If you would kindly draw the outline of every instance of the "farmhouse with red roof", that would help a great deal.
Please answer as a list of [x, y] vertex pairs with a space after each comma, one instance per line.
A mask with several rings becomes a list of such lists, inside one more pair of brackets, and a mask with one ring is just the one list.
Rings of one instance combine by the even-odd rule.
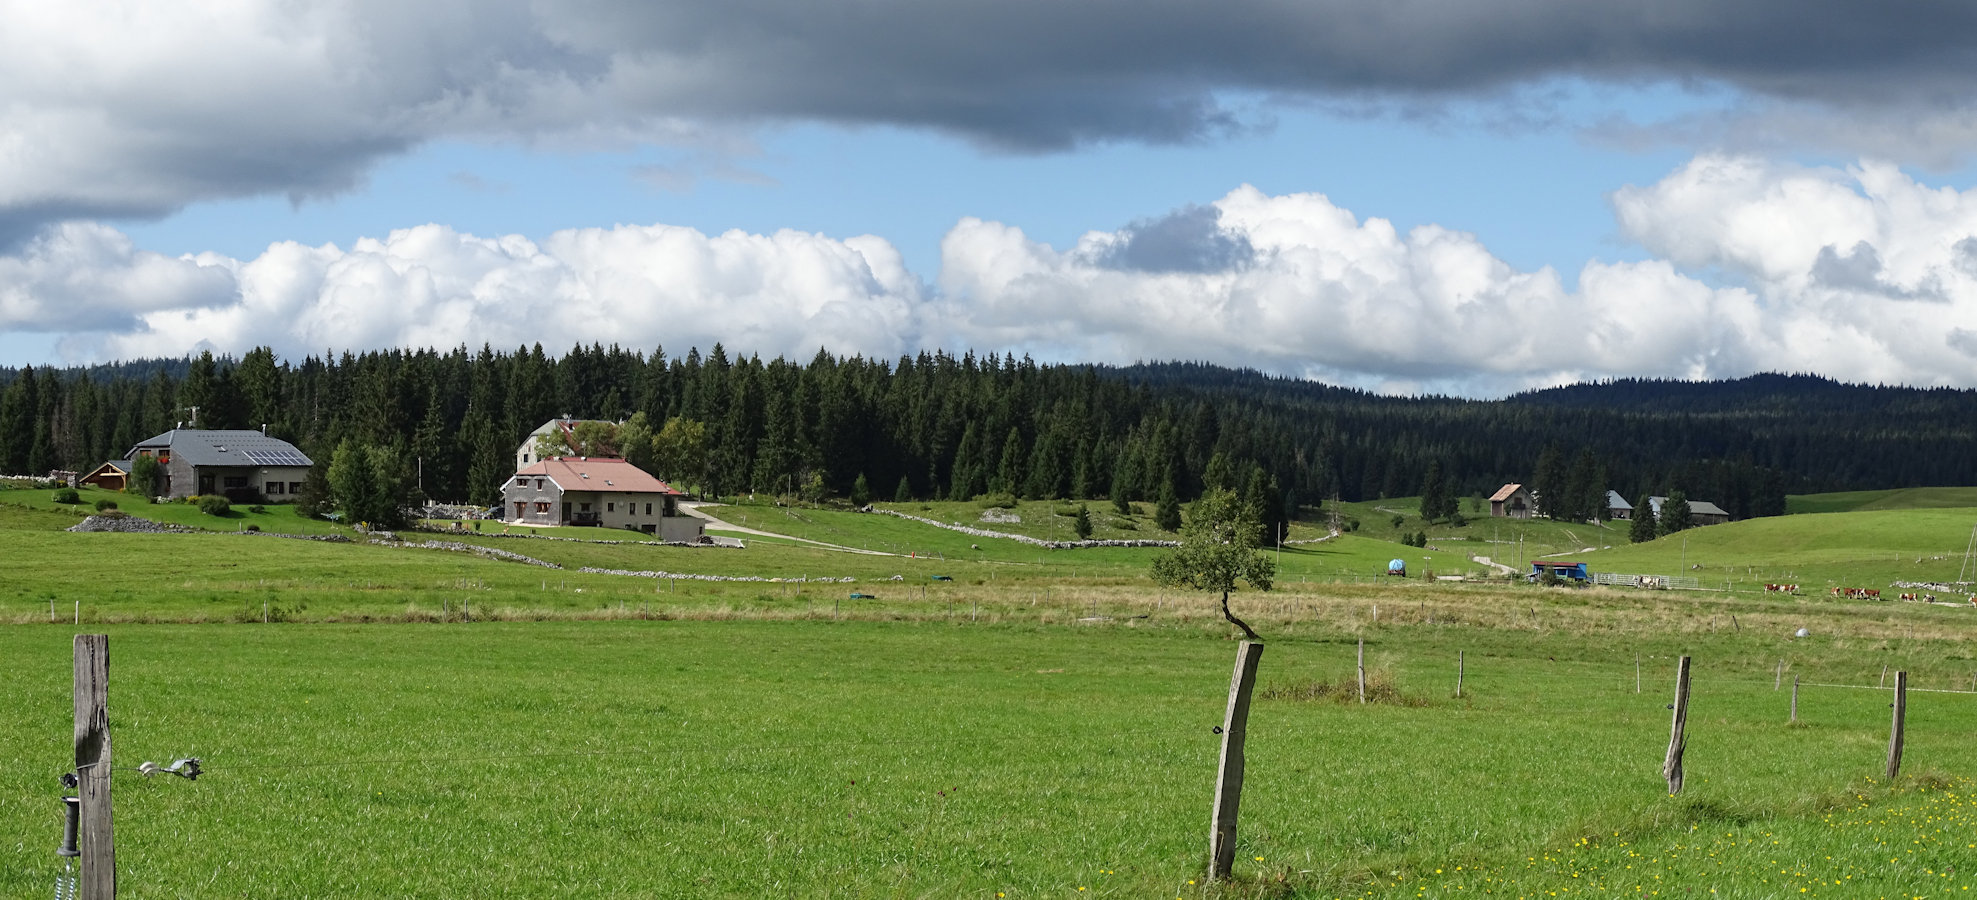
[[502, 518], [512, 524], [598, 526], [639, 531], [669, 541], [695, 541], [705, 532], [702, 520], [681, 514], [677, 503], [682, 494], [625, 460], [612, 458], [553, 457], [521, 469], [503, 485]]

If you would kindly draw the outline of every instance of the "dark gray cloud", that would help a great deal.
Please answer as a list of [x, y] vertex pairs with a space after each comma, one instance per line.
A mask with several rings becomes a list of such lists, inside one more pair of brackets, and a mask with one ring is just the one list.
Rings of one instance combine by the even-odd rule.
[[[1822, 247], [1814, 261], [1810, 274], [1813, 280], [1830, 288], [1897, 299], [1948, 300], [1937, 290], [1911, 290], [1888, 282], [1883, 277], [1883, 263], [1877, 250], [1869, 243], [1862, 241], [1856, 243], [1847, 253], [1841, 254], [1831, 245]], [[1971, 240], [1967, 237], [1955, 247], [1958, 254], [1967, 254]]]
[[1215, 97], [1219, 91], [1250, 91], [1349, 100], [1466, 96], [1563, 76], [1622, 82], [1661, 80], [1723, 82], [1764, 96], [1838, 104], [1892, 104], [1964, 108], [1977, 62], [1977, 6], [1946, 2], [1905, 6], [1899, 14], [1865, 3], [1677, 0], [1452, 2], [1448, 0], [1358, 0], [1099, 3], [1011, 0], [929, 3], [907, 0], [795, 5], [769, 0], [692, 5], [594, 0], [582, 14], [582, 46], [678, 79], [650, 81], [648, 99], [701, 114], [748, 113], [895, 123], [952, 130], [991, 144], [1046, 150], [1092, 140], [1188, 140], [1235, 125]]
[[1952, 328], [1947, 333], [1945, 341], [1948, 346], [1973, 359], [1977, 359], [1977, 332], [1961, 328]]
[[1215, 206], [1190, 205], [1164, 216], [1135, 222], [1118, 233], [1120, 240], [1109, 248], [1100, 261], [1102, 265], [1120, 269], [1152, 273], [1178, 272], [1201, 273], [1226, 271], [1246, 264], [1254, 259], [1255, 252], [1246, 236], [1223, 229], [1220, 225], [1221, 211]]
[[309, 196], [349, 189], [378, 158], [440, 138], [605, 145], [694, 142], [712, 133], [789, 119], [938, 130], [1005, 152], [1051, 152], [1096, 143], [1205, 141], [1252, 125], [1227, 97], [1314, 101], [1411, 114], [1449, 100], [1484, 99], [1560, 80], [1728, 84], [1738, 103], [1772, 103], [1915, 121], [1920, 143], [1977, 145], [1969, 85], [1977, 74], [1977, 5], [1943, 1], [1885, 5], [1773, 0], [1494, 0], [1354, 0], [1092, 3], [1051, 0], [873, 0], [809, 3], [780, 0], [584, 0], [562, 4], [501, 0], [472, 4], [411, 4], [374, 0], [313, 5], [251, 0], [223, 8], [96, 9], [92, 4], [51, 4], [15, 12], [0, 39], [0, 242], [64, 218], [162, 215], [198, 199], [271, 193]]

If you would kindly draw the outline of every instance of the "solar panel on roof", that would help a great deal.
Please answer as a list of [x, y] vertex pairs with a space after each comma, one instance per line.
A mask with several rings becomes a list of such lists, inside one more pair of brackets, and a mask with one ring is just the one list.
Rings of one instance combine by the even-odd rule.
[[303, 455], [296, 451], [282, 450], [249, 450], [243, 451], [250, 461], [257, 465], [278, 466], [305, 466], [310, 465], [310, 461]]

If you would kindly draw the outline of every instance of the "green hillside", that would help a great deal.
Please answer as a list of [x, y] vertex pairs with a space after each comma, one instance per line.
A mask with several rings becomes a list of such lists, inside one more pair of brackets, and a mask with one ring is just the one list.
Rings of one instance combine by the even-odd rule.
[[1977, 487], [1928, 487], [1796, 495], [1787, 495], [1787, 514], [1847, 512], [1871, 510], [1956, 508], [1977, 508]]
[[1763, 518], [1687, 530], [1652, 542], [1585, 555], [1595, 571], [1694, 576], [1708, 589], [1761, 590], [1764, 583], [1798, 583], [1806, 593], [1837, 586], [1887, 589], [1893, 581], [1946, 582], [1957, 580], [1977, 517], [1977, 510], [1917, 508]]

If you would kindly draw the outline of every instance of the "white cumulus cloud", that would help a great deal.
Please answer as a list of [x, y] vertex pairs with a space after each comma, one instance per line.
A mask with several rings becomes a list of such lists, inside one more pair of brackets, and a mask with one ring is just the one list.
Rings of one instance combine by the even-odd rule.
[[504, 349], [541, 343], [552, 352], [595, 341], [639, 348], [709, 346], [718, 341], [742, 351], [807, 357], [818, 348], [889, 355], [906, 350], [922, 288], [889, 242], [868, 236], [842, 240], [787, 230], [764, 236], [735, 231], [715, 236], [672, 226], [589, 228], [555, 232], [540, 244], [519, 236], [479, 237], [430, 224], [356, 242], [351, 248], [277, 243], [252, 261], [215, 260], [238, 284], [231, 302], [155, 310], [139, 315], [137, 328], [103, 337], [86, 355], [98, 358], [178, 356], [200, 346], [235, 353], [263, 344], [291, 357], [328, 350], [492, 344]]
[[935, 290], [929, 291], [887, 240], [794, 232], [708, 234], [666, 225], [570, 229], [541, 238], [477, 236], [430, 224], [341, 247], [278, 243], [250, 261], [210, 255], [173, 259], [135, 249], [121, 233], [97, 224], [54, 227], [0, 262], [0, 328], [66, 334], [65, 355], [77, 361], [183, 354], [204, 347], [235, 354], [265, 344], [290, 357], [330, 350], [491, 344], [504, 349], [539, 342], [554, 352], [578, 343], [705, 348], [718, 341], [737, 351], [805, 358], [818, 348], [887, 358], [925, 348], [1011, 350], [1059, 361], [1203, 360], [1390, 391], [1494, 395], [1529, 387], [1608, 377], [1729, 378], [1761, 371], [1812, 372], [1850, 381], [1977, 387], [1977, 195], [1927, 186], [1888, 164], [1816, 169], [1742, 157], [1701, 156], [1652, 185], [1623, 187], [1611, 198], [1621, 229], [1657, 257], [1639, 262], [1587, 261], [1570, 281], [1548, 267], [1524, 272], [1494, 256], [1475, 235], [1429, 224], [1402, 232], [1382, 218], [1361, 218], [1317, 193], [1269, 195], [1246, 185], [1215, 201], [1052, 247], [1008, 223], [964, 218], [945, 236]]
[[126, 234], [96, 223], [74, 222], [48, 228], [14, 254], [0, 257], [0, 331], [39, 331], [56, 332], [125, 329], [134, 325], [134, 317], [150, 310], [178, 309], [224, 303], [231, 299], [234, 284], [228, 271], [209, 260], [176, 259], [136, 249]]
[[1745, 157], [1701, 156], [1654, 185], [1616, 191], [1613, 200], [1624, 233], [1679, 266], [1720, 271], [1724, 279], [1745, 284], [1759, 299], [1763, 368], [1821, 372], [1854, 380], [1977, 387], [1977, 357], [1967, 336], [1977, 332], [1977, 193], [1926, 186], [1889, 163], [1865, 162], [1846, 169], [1800, 167]]
[[1015, 344], [1063, 358], [1129, 362], [1135, 359], [1200, 359], [1386, 389], [1487, 393], [1610, 374], [1697, 377], [1745, 364], [1742, 335], [1720, 323], [1750, 319], [1752, 300], [1743, 290], [1716, 290], [1681, 275], [1666, 263], [1587, 265], [1578, 292], [1568, 291], [1552, 269], [1521, 273], [1491, 254], [1473, 235], [1431, 225], [1400, 233], [1383, 218], [1361, 220], [1317, 193], [1270, 196], [1245, 185], [1216, 202], [1220, 243], [1247, 245], [1251, 255], [1214, 270], [1150, 272], [1112, 264], [1137, 234], [1094, 232], [1065, 252], [1029, 240], [1020, 230], [996, 223], [965, 220], [945, 239], [940, 282], [950, 342], [994, 346]]

